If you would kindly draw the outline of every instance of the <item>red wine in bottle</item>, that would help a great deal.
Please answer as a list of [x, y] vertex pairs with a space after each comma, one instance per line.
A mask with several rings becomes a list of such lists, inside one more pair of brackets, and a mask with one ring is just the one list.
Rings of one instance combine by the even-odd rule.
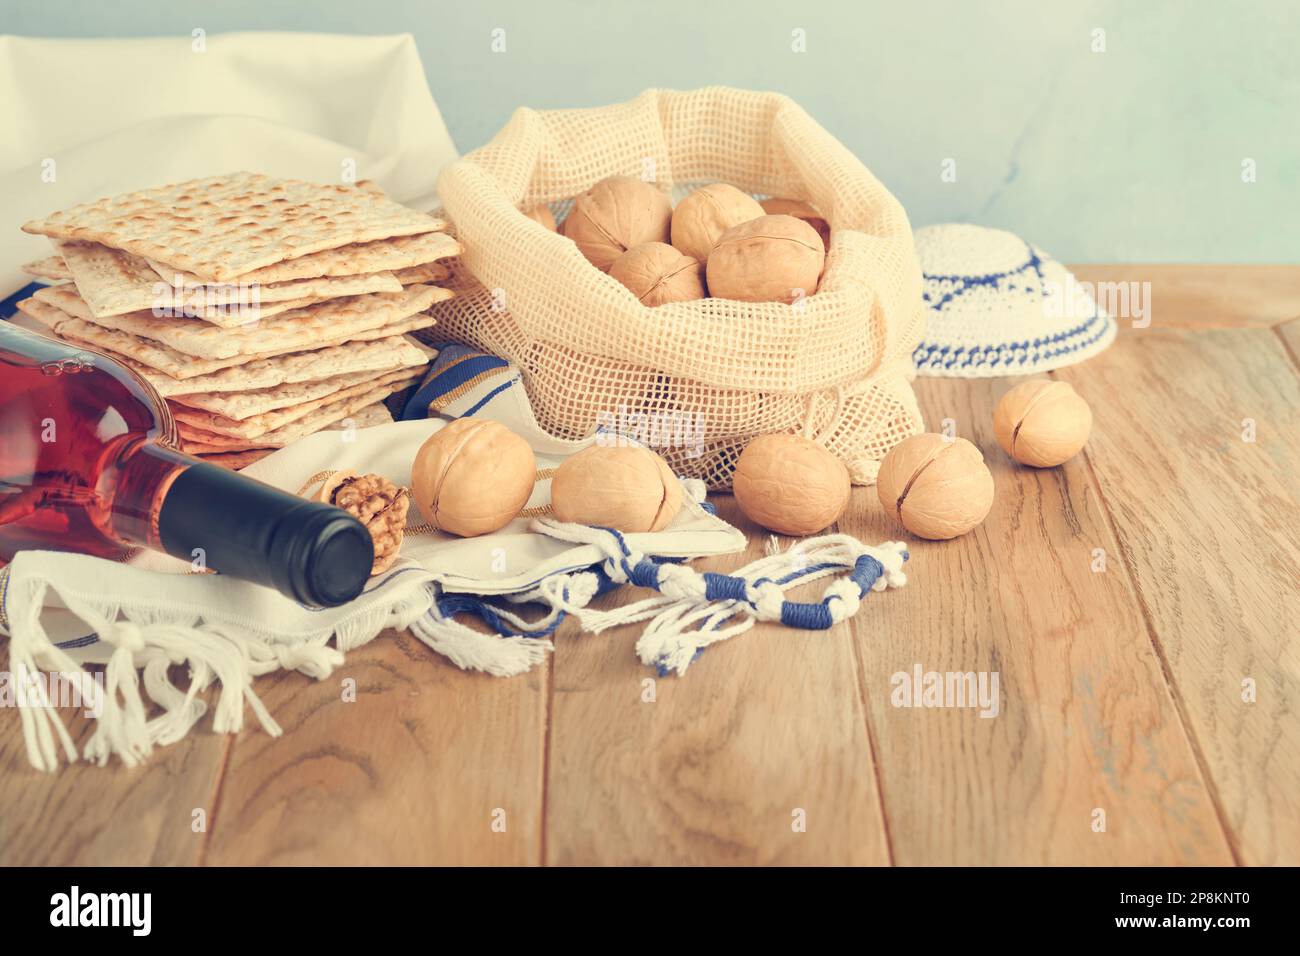
[[112, 558], [133, 545], [155, 549], [232, 576], [270, 586], [308, 606], [336, 606], [357, 597], [366, 583], [373, 559], [373, 541], [363, 524], [342, 509], [296, 497], [251, 478], [176, 451], [177, 431], [167, 406], [143, 377], [100, 352], [75, 347], [0, 320], [0, 567], [24, 549], [68, 550]]

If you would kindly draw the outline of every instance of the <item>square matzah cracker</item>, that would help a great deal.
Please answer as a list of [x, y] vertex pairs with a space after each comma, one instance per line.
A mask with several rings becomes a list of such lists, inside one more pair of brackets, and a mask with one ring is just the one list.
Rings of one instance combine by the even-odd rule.
[[[394, 419], [385, 404], [381, 401], [366, 406], [340, 419], [325, 426], [324, 430], [339, 430], [347, 428], [364, 428], [393, 423]], [[236, 470], [240, 469], [278, 450], [274, 448], [260, 447], [237, 451], [211, 451], [198, 453], [203, 460]]]
[[[458, 255], [463, 251], [458, 241], [441, 231], [419, 235], [399, 237], [368, 243], [352, 244], [311, 254], [258, 269], [240, 276], [235, 281], [242, 283], [275, 283], [323, 277], [344, 277], [416, 267]], [[154, 260], [148, 260], [151, 267], [163, 280], [176, 285], [178, 276], [182, 285], [203, 284], [199, 277]]]
[[282, 447], [357, 413], [405, 387], [411, 382], [401, 381], [379, 387], [372, 392], [341, 400], [319, 407], [303, 418], [253, 439], [242, 439], [191, 428], [179, 423], [182, 450], [191, 453], [223, 452], [255, 448]]
[[245, 364], [180, 381], [143, 366], [134, 366], [163, 397], [178, 397], [183, 403], [237, 417], [225, 408], [209, 403], [227, 394], [271, 392], [277, 388], [330, 380], [339, 376], [366, 372], [373, 373], [402, 368], [420, 368], [436, 356], [436, 352], [401, 335], [370, 341], [356, 341], [334, 346], [253, 360]]
[[[83, 347], [98, 349], [130, 366], [138, 363], [176, 380], [189, 379], [247, 363], [257, 359], [279, 356], [280, 352], [271, 352], [260, 355], [243, 355], [217, 360], [199, 359], [179, 352], [153, 340], [106, 328], [74, 317], [35, 298], [27, 298], [16, 305], [24, 314], [49, 327], [56, 336]], [[435, 318], [422, 312], [380, 327], [328, 339], [315, 344], [325, 346], [387, 338], [425, 329], [435, 324]]]
[[[331, 340], [344, 340], [356, 332], [377, 328], [427, 309], [434, 302], [450, 297], [453, 293], [437, 286], [418, 285], [393, 293], [379, 293], [327, 300], [255, 323], [224, 329], [201, 320], [185, 318], [157, 318], [148, 312], [137, 312], [126, 315], [89, 318], [93, 324], [161, 343], [181, 353], [203, 359], [223, 359], [241, 355], [282, 353], [302, 350]], [[62, 286], [37, 290], [33, 298], [69, 312], [74, 310], [68, 298], [74, 294]]]
[[[81, 295], [94, 317], [102, 317], [156, 309], [196, 316], [229, 328], [274, 313], [263, 306], [284, 301], [308, 301], [374, 292], [396, 292], [403, 284], [389, 272], [341, 277], [329, 277], [278, 283], [234, 283], [214, 285], [186, 285], [180, 288], [162, 278], [146, 260], [130, 253], [87, 241], [54, 240]], [[256, 306], [236, 309], [235, 304], [256, 302]]]
[[[371, 370], [343, 374], [324, 379], [279, 385], [267, 389], [216, 393], [196, 393], [172, 398], [176, 412], [188, 410], [219, 416], [224, 420], [241, 421], [270, 412], [293, 407], [332, 396], [346, 388], [374, 381], [384, 373]], [[199, 427], [211, 428], [196, 419], [189, 419], [191, 423]]]
[[363, 381], [353, 383], [332, 393], [286, 407], [260, 413], [238, 420], [210, 412], [187, 408], [178, 404], [172, 405], [172, 414], [177, 422], [192, 431], [197, 430], [240, 439], [253, 439], [302, 418], [321, 407], [372, 392], [377, 388], [401, 381], [408, 383], [414, 379], [410, 369], [378, 374], [368, 373]]
[[33, 277], [53, 282], [71, 281], [72, 276], [61, 255], [54, 255], [45, 258], [24, 264], [21, 268], [24, 273]]
[[[199, 318], [220, 328], [233, 328], [268, 318], [281, 313], [306, 307], [321, 300], [312, 297], [274, 302], [262, 303], [256, 306], [248, 305], [236, 305], [205, 307], [201, 309], [184, 308], [184, 316], [177, 310], [175, 317], [187, 322], [191, 318]], [[77, 318], [93, 322], [98, 317], [81, 294], [81, 290], [73, 284], [61, 284], [57, 297], [47, 301]], [[152, 313], [152, 309], [146, 308], [146, 314]]]
[[450, 270], [445, 264], [435, 262], [393, 271], [394, 276], [401, 285], [405, 286], [414, 284], [440, 282], [450, 278]]
[[367, 190], [339, 184], [325, 185], [241, 172], [144, 190], [83, 204], [25, 224], [24, 231], [53, 237], [94, 241], [191, 272], [205, 281], [226, 282], [260, 267], [349, 244], [438, 231], [445, 223]]

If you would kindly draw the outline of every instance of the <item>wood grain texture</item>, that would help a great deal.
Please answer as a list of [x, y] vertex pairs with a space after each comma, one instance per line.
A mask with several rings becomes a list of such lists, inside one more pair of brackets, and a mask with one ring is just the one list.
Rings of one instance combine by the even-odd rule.
[[[47, 775], [28, 765], [18, 715], [0, 711], [0, 837], [0, 866], [120, 866], [193, 865], [201, 861], [206, 835], [203, 828], [211, 822], [213, 801], [231, 739], [202, 731], [173, 746], [156, 750], [148, 763], [130, 770], [117, 762], [103, 768], [82, 761]], [[80, 750], [94, 732], [92, 722], [78, 713], [60, 711]]]
[[[213, 736], [209, 722], [141, 768], [75, 766], [49, 777], [27, 767], [18, 715], [0, 710], [0, 865], [465, 863], [1300, 864], [1300, 308], [1300, 267], [1084, 266], [1076, 270], [1085, 281], [1152, 281], [1153, 325], [1142, 330], [1123, 320], [1116, 346], [1086, 363], [1053, 374], [1075, 385], [1094, 409], [1094, 434], [1084, 454], [1058, 470], [1021, 469], [1004, 457], [990, 433], [993, 402], [1013, 381], [917, 379], [915, 388], [932, 430], [949, 418], [985, 452], [999, 491], [983, 527], [951, 543], [912, 542], [908, 587], [868, 597], [852, 624], [822, 634], [762, 626], [705, 651], [683, 678], [659, 678], [635, 659], [636, 625], [593, 636], [565, 627], [550, 666], [505, 681], [457, 671], [407, 634], [386, 634], [357, 652], [325, 683], [292, 673], [258, 679], [256, 689], [286, 734], [273, 740], [254, 726], [236, 739]], [[986, 720], [965, 709], [894, 708], [890, 677], [919, 663], [925, 670], [999, 672], [999, 716]], [[906, 536], [881, 512], [873, 489], [857, 489], [839, 529], [871, 542]], [[730, 570], [760, 554], [764, 537], [721, 495], [720, 512], [751, 535], [751, 553], [696, 563], [700, 569]], [[606, 607], [640, 596], [627, 588], [603, 599]], [[193, 810], [206, 811], [208, 832], [193, 832]], [[345, 678], [356, 680], [356, 703], [341, 700]], [[1106, 811], [1106, 833], [1091, 830], [1096, 808]], [[793, 811], [806, 813], [807, 832], [792, 830]], [[494, 811], [505, 811], [506, 832], [493, 832]], [[1255, 421], [1255, 442], [1243, 441], [1244, 419]], [[69, 721], [84, 743], [85, 721]], [[1100, 548], [1107, 570], [1092, 570]]]
[[[547, 862], [557, 864], [881, 864], [889, 861], [848, 628], [804, 633], [764, 625], [705, 650], [682, 678], [658, 677], [634, 657], [636, 626], [603, 634], [561, 637], [556, 653], [548, 784]], [[700, 569], [729, 571], [760, 556], [765, 536], [754, 532], [749, 553], [699, 562]], [[729, 497], [721, 497], [719, 514], [750, 531]], [[806, 832], [794, 832], [796, 810], [806, 815]], [[642, 700], [648, 681], [654, 684], [655, 701]]]
[[[1103, 360], [1058, 373], [1094, 400], [1094, 431], [1088, 449], [1128, 564], [1191, 729], [1207, 762], [1241, 861], [1256, 864], [1300, 864], [1300, 580], [1300, 383], [1291, 357], [1271, 329], [1188, 330], [1155, 328], [1123, 335], [1123, 345]], [[1255, 701], [1243, 700], [1245, 681], [1254, 682]], [[1255, 441], [1247, 441], [1247, 419], [1255, 424]]]
[[[541, 848], [542, 748], [547, 669], [507, 681], [458, 671], [409, 635], [388, 632], [350, 655], [344, 667], [321, 683], [291, 672], [262, 680], [258, 691], [286, 733], [273, 739], [258, 731], [246, 731], [236, 741], [217, 807], [206, 863], [214, 865], [324, 865], [537, 864]], [[356, 680], [356, 701], [343, 702], [343, 679]], [[492, 828], [504, 810], [504, 833]]]
[[[874, 495], [856, 494], [847, 525], [867, 541], [903, 535], [912, 544], [908, 586], [874, 603], [853, 621], [881, 768], [881, 784], [895, 857], [900, 864], [1224, 864], [1232, 860], [1172, 701], [1125, 571], [1114, 557], [1104, 573], [1093, 572], [1094, 549], [1117, 552], [1083, 460], [1050, 471], [1019, 467], [1001, 452], [991, 430], [995, 400], [1019, 380], [962, 381], [924, 379], [915, 386], [930, 429], [951, 418], [959, 434], [979, 445], [994, 476], [998, 496], [983, 526], [960, 539], [940, 543], [915, 539], [887, 521]], [[891, 677], [919, 666], [926, 672], [998, 672], [1001, 698], [997, 716], [983, 719], [975, 709], [893, 707]], [[1094, 832], [1094, 813], [1105, 813], [1105, 832]]]
[[[1150, 283], [1151, 326], [1158, 328], [1238, 328], [1270, 325], [1300, 317], [1300, 268], [1287, 265], [1231, 265], [1202, 267], [1168, 264], [1089, 264], [1070, 267], [1079, 280], [1086, 282]], [[1121, 318], [1121, 325], [1131, 325], [1128, 319]]]
[[1300, 370], [1300, 318], [1274, 327], [1297, 369]]

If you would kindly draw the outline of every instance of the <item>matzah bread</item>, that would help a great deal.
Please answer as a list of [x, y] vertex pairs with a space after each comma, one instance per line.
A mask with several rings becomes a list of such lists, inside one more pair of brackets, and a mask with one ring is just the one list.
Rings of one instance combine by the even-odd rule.
[[[237, 282], [266, 284], [324, 277], [343, 277], [416, 267], [461, 254], [462, 249], [458, 241], [441, 231], [419, 235], [399, 237], [373, 242], [353, 244], [311, 254], [252, 271], [238, 277]], [[204, 284], [204, 279], [154, 260], [148, 260], [155, 273], [165, 281], [177, 285], [177, 278], [185, 285]]]
[[[181, 287], [163, 279], [146, 260], [127, 252], [91, 242], [58, 240], [54, 241], [81, 295], [95, 318], [157, 309], [196, 316], [228, 328], [274, 314], [269, 310], [256, 307], [284, 301], [308, 301], [375, 292], [398, 292], [403, 284], [390, 272], [274, 283], [234, 283], [219, 285], [188, 285]], [[251, 303], [251, 308], [218, 308]]]
[[363, 372], [373, 373], [403, 368], [420, 368], [436, 356], [436, 352], [400, 335], [371, 341], [356, 341], [315, 350], [292, 353], [254, 360], [245, 364], [182, 380], [172, 378], [127, 359], [155, 388], [163, 397], [178, 397], [183, 403], [237, 417], [225, 408], [207, 404], [202, 401], [233, 393], [270, 391], [278, 387], [305, 384]]
[[241, 172], [154, 188], [82, 204], [23, 225], [26, 232], [60, 238], [93, 241], [193, 273], [205, 282], [227, 282], [253, 270], [323, 250], [393, 237], [434, 232], [444, 228], [444, 222], [394, 203], [381, 195], [346, 185], [325, 185]]
[[451, 273], [449, 268], [443, 264], [434, 262], [402, 269], [394, 270], [393, 275], [402, 286], [424, 283], [440, 282], [450, 278]]
[[[225, 329], [200, 320], [187, 318], [158, 318], [147, 312], [89, 318], [93, 324], [158, 342], [186, 355], [202, 359], [223, 359], [244, 355], [260, 355], [303, 350], [326, 341], [351, 338], [355, 333], [384, 326], [429, 308], [435, 302], [452, 297], [452, 291], [431, 285], [415, 285], [393, 293], [378, 293], [327, 300], [258, 322]], [[65, 287], [51, 287], [38, 290], [33, 298], [71, 313], [75, 307], [75, 294]]]
[[[387, 424], [391, 424], [394, 420], [386, 405], [381, 401], [367, 406], [325, 426], [322, 430], [339, 430], [347, 428], [364, 428]], [[236, 470], [244, 468], [279, 449], [259, 447], [245, 450], [204, 452], [197, 454], [202, 460]]]
[[[269, 352], [262, 355], [244, 355], [218, 360], [197, 359], [149, 339], [110, 329], [76, 318], [57, 308], [32, 297], [17, 303], [18, 309], [31, 318], [52, 329], [57, 336], [81, 346], [100, 350], [119, 360], [125, 358], [128, 364], [137, 363], [156, 370], [174, 379], [187, 379], [242, 365], [256, 359], [278, 357], [280, 352]], [[314, 343], [322, 347], [398, 336], [426, 328], [435, 324], [434, 318], [426, 313], [419, 313], [388, 325]]]
[[52, 255], [45, 258], [24, 264], [21, 268], [24, 273], [33, 277], [54, 282], [70, 281], [72, 276], [61, 255]]
[[173, 404], [172, 413], [179, 426], [183, 424], [190, 430], [197, 430], [240, 439], [254, 439], [305, 417], [316, 409], [371, 392], [380, 387], [403, 381], [409, 383], [415, 379], [409, 369], [385, 373], [364, 373], [364, 379], [330, 393], [292, 405], [238, 419], [229, 418], [223, 415]]
[[403, 381], [379, 387], [367, 393], [319, 407], [302, 419], [253, 439], [239, 439], [197, 429], [178, 423], [183, 451], [193, 454], [224, 452], [257, 448], [280, 448], [346, 418], [404, 388], [410, 382]]
[[207, 427], [200, 420], [183, 418], [179, 413], [187, 411], [207, 413], [229, 421], [240, 421], [281, 409], [300, 405], [334, 395], [349, 387], [375, 381], [383, 372], [369, 370], [342, 374], [323, 379], [279, 385], [264, 389], [211, 393], [198, 393], [174, 397], [172, 401], [179, 418], [199, 427]]
[[[222, 328], [231, 328], [262, 320], [287, 311], [303, 308], [322, 300], [312, 297], [264, 303], [255, 306], [247, 305], [235, 305], [193, 309], [188, 306], [198, 303], [177, 303], [184, 306], [185, 317], [198, 318]], [[60, 298], [54, 301], [58, 307], [83, 320], [94, 321], [97, 316], [74, 283], [72, 286], [61, 285]]]

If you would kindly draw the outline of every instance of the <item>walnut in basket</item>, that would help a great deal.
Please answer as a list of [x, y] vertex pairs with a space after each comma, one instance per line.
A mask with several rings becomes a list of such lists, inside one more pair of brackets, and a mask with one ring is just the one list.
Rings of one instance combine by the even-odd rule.
[[681, 252], [673, 246], [663, 243], [651, 242], [635, 246], [613, 262], [608, 274], [634, 293], [645, 307], [654, 307], [668, 303], [701, 299], [707, 295], [703, 273], [703, 263]]
[[811, 296], [816, 292], [825, 261], [825, 250], [821, 239], [814, 228], [805, 221], [790, 215], [765, 215], [736, 226], [723, 233], [709, 256], [707, 267], [707, 285], [714, 297], [753, 302], [775, 301], [789, 303]]
[[801, 200], [773, 197], [758, 202], [765, 214], [780, 215], [790, 215], [808, 222], [819, 234], [826, 249], [829, 250], [831, 229], [827, 221], [811, 204]]
[[652, 184], [629, 176], [617, 176], [605, 179], [577, 198], [561, 230], [597, 268], [607, 272], [613, 262], [627, 250], [642, 243], [655, 241], [665, 243], [669, 242], [672, 211], [670, 197]]
[[319, 501], [339, 507], [358, 518], [370, 533], [374, 542], [374, 558], [371, 572], [372, 576], [387, 570], [396, 560], [403, 540], [409, 508], [409, 490], [380, 475], [374, 474], [362, 475], [353, 470], [340, 470], [327, 477], [316, 497]]
[[724, 183], [714, 183], [696, 190], [680, 202], [673, 212], [671, 224], [672, 245], [689, 257], [705, 262], [720, 236], [732, 227], [759, 217], [765, 214], [763, 206], [751, 196], [734, 186]]

